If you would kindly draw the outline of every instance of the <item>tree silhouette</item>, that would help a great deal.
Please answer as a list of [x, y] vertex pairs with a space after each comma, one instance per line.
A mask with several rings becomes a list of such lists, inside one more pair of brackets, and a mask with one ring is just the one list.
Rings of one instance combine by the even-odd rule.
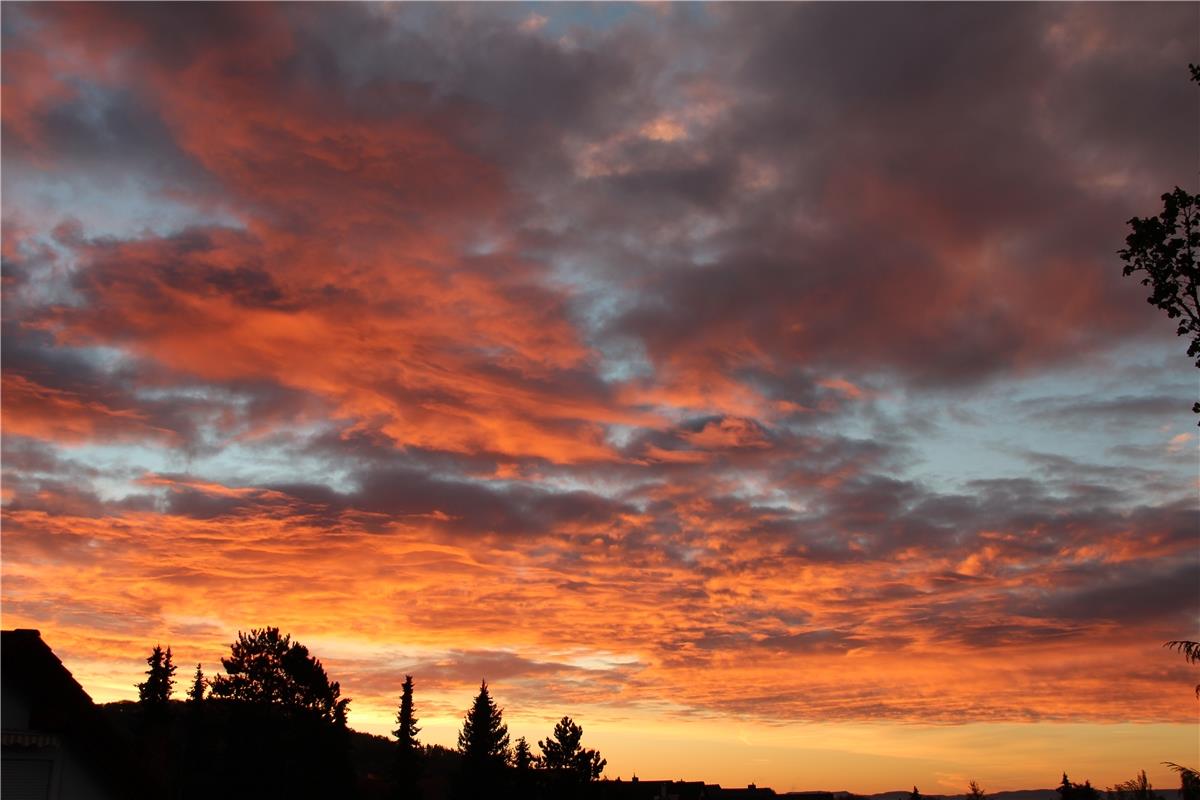
[[969, 780], [968, 791], [966, 795], [967, 800], [984, 800], [985, 796], [984, 792], [976, 780]]
[[165, 652], [156, 644], [146, 661], [149, 668], [146, 673], [147, 680], [137, 685], [139, 692], [139, 702], [148, 708], [163, 709], [167, 707], [174, 688], [176, 667], [172, 662], [172, 654], [169, 645]]
[[[1157, 217], [1131, 218], [1127, 224], [1133, 229], [1126, 239], [1126, 247], [1118, 253], [1125, 262], [1123, 274], [1144, 273], [1140, 283], [1152, 289], [1147, 301], [1165, 311], [1170, 319], [1178, 319], [1177, 335], [1191, 337], [1187, 353], [1200, 368], [1200, 297], [1198, 293], [1200, 270], [1195, 260], [1200, 246], [1200, 197], [1176, 186], [1172, 192], [1162, 195], [1163, 210]], [[1200, 68], [1189, 64], [1192, 81], [1200, 83]], [[1200, 401], [1193, 404], [1194, 413], [1200, 413]]]
[[197, 663], [196, 671], [194, 677], [192, 686], [188, 694], [188, 701], [197, 704], [203, 701], [206, 686], [206, 682], [203, 673], [201, 664]]
[[919, 791], [915, 784], [910, 795], [909, 800], [922, 800], [922, 796]]
[[560, 771], [571, 775], [581, 782], [597, 781], [607, 762], [594, 750], [582, 748], [581, 743], [583, 729], [568, 716], [564, 716], [555, 726], [553, 737], [537, 743], [543, 754], [541, 760], [543, 767], [549, 770]]
[[507, 727], [502, 720], [502, 713], [490, 696], [486, 680], [482, 680], [479, 692], [464, 719], [463, 725], [458, 737], [458, 748], [469, 768], [498, 768], [507, 765], [509, 738]]
[[1115, 785], [1107, 789], [1109, 796], [1115, 800], [1162, 800], [1159, 796], [1155, 794], [1144, 770], [1142, 770], [1135, 778]]
[[511, 760], [514, 768], [512, 796], [518, 798], [527, 798], [541, 796], [536, 790], [536, 785], [539, 781], [540, 775], [534, 770], [537, 765], [537, 759], [533, 754], [526, 738], [522, 736], [517, 739], [514, 746]]
[[340, 696], [340, 684], [330, 681], [320, 661], [309, 654], [308, 649], [275, 627], [239, 632], [227, 658], [220, 659], [226, 673], [210, 680], [210, 693], [205, 702], [204, 727], [220, 732], [210, 754], [212, 771], [222, 776], [220, 783], [227, 789], [218, 796], [255, 797], [348, 797], [354, 794], [355, 781], [350, 755], [350, 735], [345, 725], [348, 699]]
[[1068, 778], [1067, 774], [1064, 772], [1062, 778], [1062, 784], [1056, 789], [1060, 794], [1061, 800], [1099, 800], [1100, 795], [1098, 790], [1091, 786], [1090, 780], [1085, 780], [1084, 784], [1073, 783]]
[[466, 713], [458, 739], [458, 750], [461, 757], [457, 793], [460, 797], [473, 799], [486, 795], [494, 796], [505, 793], [499, 789], [505, 781], [504, 771], [508, 761], [509, 739], [507, 728], [502, 719], [502, 713], [490, 695], [485, 679], [481, 684], [479, 693]]
[[525, 772], [533, 768], [534, 761], [534, 757], [528, 744], [527, 739], [523, 736], [518, 738], [515, 744], [512, 758], [513, 764], [519, 772]]
[[[1183, 654], [1186, 660], [1190, 663], [1200, 663], [1200, 642], [1184, 640], [1173, 640], [1164, 643], [1164, 647], [1175, 650]], [[1200, 682], [1195, 686], [1195, 694], [1200, 699]]]
[[227, 675], [218, 675], [211, 682], [212, 696], [252, 703], [278, 706], [288, 711], [308, 713], [344, 728], [349, 698], [340, 698], [340, 684], [330, 681], [319, 660], [309, 655], [308, 649], [273, 627], [253, 629], [248, 633], [239, 632], [237, 641], [232, 644], [230, 657], [221, 659]]
[[420, 771], [420, 745], [416, 735], [420, 732], [414, 712], [413, 697], [413, 677], [406, 674], [402, 689], [400, 704], [397, 716], [397, 728], [393, 733], [397, 739], [394, 769], [397, 798], [415, 798], [419, 796], [418, 780]]
[[1179, 773], [1181, 782], [1180, 793], [1180, 800], [1200, 800], [1200, 773], [1193, 769], [1171, 762], [1163, 762], [1163, 764], [1170, 767], [1174, 770]]
[[406, 675], [403, 683], [400, 705], [397, 716], [398, 727], [393, 733], [397, 738], [397, 742], [400, 749], [406, 751], [414, 750], [420, 745], [416, 737], [420, 730], [416, 724], [418, 720], [414, 715], [413, 696], [413, 679], [412, 675]]

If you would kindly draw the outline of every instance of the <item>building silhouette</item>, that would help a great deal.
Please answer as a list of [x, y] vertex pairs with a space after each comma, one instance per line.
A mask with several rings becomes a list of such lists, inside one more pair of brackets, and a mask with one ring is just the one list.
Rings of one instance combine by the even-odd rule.
[[38, 630], [19, 629], [0, 631], [0, 782], [5, 800], [111, 800], [145, 796], [132, 755], [132, 743], [109, 725], [88, 695], [43, 640]]

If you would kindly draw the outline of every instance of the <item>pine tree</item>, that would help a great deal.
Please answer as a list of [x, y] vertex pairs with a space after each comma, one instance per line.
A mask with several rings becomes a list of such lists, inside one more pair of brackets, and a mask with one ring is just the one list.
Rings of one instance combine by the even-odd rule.
[[206, 686], [206, 682], [203, 674], [201, 664], [197, 663], [196, 671], [194, 677], [193, 683], [188, 695], [189, 702], [197, 704], [203, 701]]
[[272, 705], [294, 712], [311, 713], [339, 727], [345, 727], [347, 706], [351, 700], [340, 697], [340, 683], [330, 680], [320, 661], [310, 655], [308, 649], [274, 626], [262, 629], [253, 629], [248, 633], [239, 632], [237, 641], [232, 644], [230, 657], [221, 659], [227, 675], [217, 675], [210, 683], [213, 696], [264, 705]]
[[538, 775], [534, 771], [536, 760], [526, 739], [523, 735], [515, 741], [512, 756], [512, 763], [515, 768], [513, 779], [513, 791], [511, 796], [517, 798], [535, 797], [541, 795], [536, 789], [535, 785], [538, 781]]
[[597, 751], [583, 748], [581, 742], [583, 731], [582, 727], [574, 723], [570, 717], [564, 716], [555, 726], [553, 738], [537, 742], [542, 752], [542, 764], [546, 769], [569, 773], [582, 783], [598, 779], [604, 768], [606, 762]]
[[533, 766], [534, 758], [526, 738], [523, 736], [517, 739], [514, 749], [513, 756], [513, 763], [519, 772], [524, 772], [530, 770]]
[[491, 768], [503, 767], [507, 763], [508, 751], [510, 741], [506, 725], [502, 722], [502, 713], [490, 696], [487, 684], [485, 679], [481, 684], [480, 691], [466, 715], [458, 739], [458, 748], [468, 769]]
[[411, 675], [406, 675], [402, 688], [401, 700], [397, 716], [397, 728], [393, 733], [397, 739], [394, 773], [397, 797], [403, 800], [409, 800], [419, 797], [419, 780], [421, 764], [421, 755], [420, 744], [416, 737], [420, 730], [414, 713], [413, 698], [413, 679]]
[[146, 660], [149, 668], [146, 673], [147, 680], [137, 685], [139, 692], [139, 700], [145, 707], [162, 709], [167, 707], [174, 687], [174, 676], [176, 668], [172, 661], [172, 654], [169, 645], [165, 652], [156, 644], [151, 654]]

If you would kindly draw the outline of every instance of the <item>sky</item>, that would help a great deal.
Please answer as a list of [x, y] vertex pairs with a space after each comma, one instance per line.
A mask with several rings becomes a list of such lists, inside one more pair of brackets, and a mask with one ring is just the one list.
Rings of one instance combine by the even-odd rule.
[[387, 734], [405, 674], [413, 674], [423, 742], [450, 745], [483, 677], [516, 735], [537, 741], [568, 713], [609, 760], [606, 774], [808, 789], [963, 791], [972, 777], [991, 790], [1056, 786], [1063, 771], [1106, 787], [1146, 769], [1159, 787], [1177, 783], [1162, 761], [1197, 763], [1197, 672], [1162, 642], [1200, 638], [1200, 520], [1197, 515], [1197, 374], [1172, 323], [1120, 269], [1127, 219], [1157, 213], [1163, 191], [1197, 187], [1200, 98], [1186, 65], [1200, 60], [1197, 4], [299, 4], [3, 4], [2, 627], [35, 627], [96, 701], [133, 699], [153, 644], [171, 645], [182, 685], [199, 661], [211, 676], [239, 630], [276, 625], [309, 647], [341, 685], [352, 728]]

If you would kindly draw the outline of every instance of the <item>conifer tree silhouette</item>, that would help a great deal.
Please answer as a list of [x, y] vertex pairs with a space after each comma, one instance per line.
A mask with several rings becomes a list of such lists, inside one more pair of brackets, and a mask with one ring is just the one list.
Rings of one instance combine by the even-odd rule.
[[458, 794], [466, 799], [480, 797], [485, 791], [492, 795], [497, 794], [497, 787], [504, 782], [504, 770], [507, 764], [509, 752], [509, 734], [502, 718], [502, 713], [490, 695], [485, 679], [481, 684], [479, 692], [466, 714], [458, 739], [458, 750], [461, 755], [461, 772], [459, 778]]
[[514, 746], [512, 756], [512, 764], [514, 768], [513, 785], [513, 796], [521, 799], [538, 796], [537, 792], [538, 774], [535, 770], [537, 759], [533, 754], [526, 738], [522, 736], [517, 739]]
[[532, 769], [534, 762], [534, 757], [528, 744], [527, 739], [523, 736], [518, 738], [514, 747], [513, 758], [513, 764], [521, 773]]
[[206, 681], [203, 673], [201, 664], [197, 663], [192, 686], [188, 693], [188, 701], [194, 703], [199, 703], [203, 701], [206, 687]]
[[420, 731], [414, 711], [413, 692], [413, 677], [406, 674], [402, 689], [401, 700], [397, 715], [397, 729], [392, 732], [397, 738], [394, 772], [396, 795], [399, 800], [412, 800], [419, 797], [419, 779], [421, 763], [421, 750], [417, 735]]
[[397, 716], [398, 727], [393, 733], [397, 738], [398, 744], [401, 750], [412, 750], [418, 747], [419, 743], [416, 737], [420, 730], [416, 724], [418, 720], [414, 715], [413, 694], [413, 675], [406, 675], [402, 688], [401, 700]]
[[169, 645], [165, 652], [156, 644], [151, 654], [146, 660], [149, 668], [146, 673], [147, 680], [137, 685], [139, 692], [139, 701], [145, 707], [162, 709], [167, 706], [174, 688], [176, 667], [172, 662], [172, 654]]
[[490, 695], [486, 680], [482, 680], [479, 692], [464, 719], [463, 726], [458, 738], [458, 748], [465, 761], [476, 766], [503, 767], [507, 762], [509, 743], [507, 727], [502, 720], [502, 713]]

